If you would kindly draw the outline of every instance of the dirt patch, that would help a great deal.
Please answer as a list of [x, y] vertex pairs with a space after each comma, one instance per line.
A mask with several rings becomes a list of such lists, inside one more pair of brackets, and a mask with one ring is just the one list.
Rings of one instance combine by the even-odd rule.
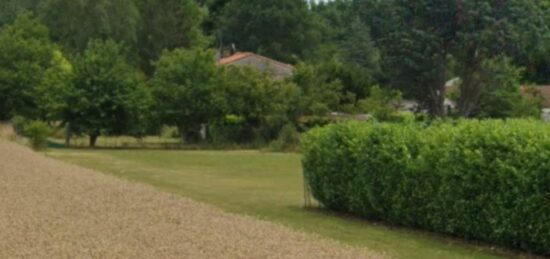
[[0, 140], [0, 258], [213, 258], [379, 258], [383, 256], [365, 250], [357, 249], [290, 230], [282, 226], [248, 217], [230, 214], [209, 206], [184, 198], [158, 191], [148, 186], [128, 182], [109, 176], [47, 158], [15, 143]]

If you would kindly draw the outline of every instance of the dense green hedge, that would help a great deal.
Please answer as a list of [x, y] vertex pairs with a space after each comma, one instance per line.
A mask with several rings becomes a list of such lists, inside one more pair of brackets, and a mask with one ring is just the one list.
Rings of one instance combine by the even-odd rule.
[[536, 121], [511, 120], [507, 121], [464, 121], [449, 123], [437, 123], [433, 125], [356, 123], [341, 124], [313, 130], [305, 135], [302, 141], [304, 154], [303, 163], [305, 177], [315, 198], [328, 208], [402, 225], [422, 228], [463, 237], [550, 255], [550, 126]]

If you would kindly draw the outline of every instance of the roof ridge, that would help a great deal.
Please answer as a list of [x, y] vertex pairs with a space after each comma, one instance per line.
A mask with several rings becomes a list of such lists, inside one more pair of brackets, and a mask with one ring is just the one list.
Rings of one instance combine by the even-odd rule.
[[254, 56], [264, 60], [272, 62], [278, 65], [288, 67], [286, 68], [291, 68], [295, 67], [290, 64], [284, 63], [265, 56], [260, 55], [252, 52], [236, 52], [236, 53], [228, 57], [219, 60], [218, 63], [219, 65], [223, 65], [235, 62], [239, 60], [243, 59], [247, 57]]

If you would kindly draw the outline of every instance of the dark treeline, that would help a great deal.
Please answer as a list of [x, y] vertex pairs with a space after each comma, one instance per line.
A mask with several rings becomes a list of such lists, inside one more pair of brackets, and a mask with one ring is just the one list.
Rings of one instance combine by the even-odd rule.
[[[0, 120], [18, 115], [28, 119], [54, 122], [66, 127], [68, 135], [88, 135], [93, 145], [98, 136], [126, 134], [140, 136], [157, 132], [162, 125], [176, 126], [187, 141], [197, 141], [206, 124], [215, 141], [245, 142], [274, 140], [282, 131], [302, 130], [330, 121], [329, 113], [362, 114], [367, 113], [380, 120], [403, 120], [395, 104], [401, 99], [415, 99], [420, 105], [419, 110], [424, 110], [434, 117], [538, 117], [540, 98], [535, 90], [520, 90], [520, 84], [550, 84], [550, 0], [483, 0], [479, 1], [467, 0], [338, 0], [318, 3], [294, 0], [4, 0], [0, 8]], [[275, 80], [266, 74], [246, 68], [215, 66], [215, 50], [234, 47], [238, 51], [251, 51], [295, 66], [294, 76], [285, 80]], [[451, 92], [446, 87], [446, 82], [458, 77], [457, 89]], [[446, 98], [456, 102], [456, 108], [449, 110], [445, 105]]]

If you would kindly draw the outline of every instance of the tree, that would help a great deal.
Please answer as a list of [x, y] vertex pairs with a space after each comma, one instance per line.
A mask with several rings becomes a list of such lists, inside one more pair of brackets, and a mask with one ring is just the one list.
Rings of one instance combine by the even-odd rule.
[[[509, 0], [505, 1], [468, 1], [456, 0], [452, 1], [436, 0], [408, 1], [402, 0], [380, 1], [358, 1], [360, 5], [375, 7], [377, 13], [361, 11], [375, 17], [362, 17], [364, 21], [372, 23], [370, 28], [376, 28], [374, 34], [379, 46], [382, 50], [384, 70], [388, 71], [392, 84], [402, 90], [406, 96], [412, 96], [426, 103], [433, 116], [444, 116], [443, 104], [445, 93], [444, 83], [452, 77], [454, 72], [462, 79], [461, 92], [458, 102], [460, 114], [465, 117], [470, 116], [479, 99], [480, 83], [476, 76], [479, 72], [483, 61], [504, 54], [531, 50], [541, 42], [541, 37], [546, 29], [543, 18], [544, 13], [540, 6], [540, 1]], [[456, 64], [457, 72], [451, 69], [451, 61]]]
[[89, 136], [91, 148], [95, 146], [97, 138], [101, 135], [116, 135], [129, 134], [137, 136], [143, 133], [145, 121], [150, 102], [150, 97], [143, 81], [134, 68], [129, 65], [124, 55], [122, 46], [111, 40], [104, 41], [100, 40], [92, 40], [82, 55], [77, 56], [74, 66], [74, 87], [65, 98], [68, 105], [64, 106], [69, 110], [64, 112], [64, 119], [69, 125], [70, 131], [76, 134], [85, 134]]
[[524, 70], [513, 65], [511, 59], [504, 57], [499, 57], [490, 60], [484, 61], [482, 65], [482, 72], [480, 76], [481, 88], [479, 100], [479, 104], [473, 111], [473, 116], [484, 118], [516, 118], [529, 117], [538, 119], [541, 115], [542, 101], [542, 97], [530, 88], [521, 89], [520, 79]]
[[223, 44], [235, 43], [238, 50], [251, 51], [286, 62], [295, 62], [297, 58], [302, 58], [314, 55], [316, 48], [320, 41], [320, 36], [316, 29], [318, 25], [315, 20], [305, 1], [301, 0], [266, 0], [262, 1], [252, 0], [233, 0], [226, 4], [217, 27], [221, 30]]
[[140, 15], [134, 0], [46, 0], [40, 14], [41, 19], [51, 30], [53, 39], [58, 42], [67, 50], [72, 54], [81, 53], [88, 47], [88, 42], [93, 39], [100, 39], [105, 40], [112, 39], [117, 42], [121, 42], [128, 46], [134, 47], [137, 42], [137, 32], [140, 20]]
[[327, 80], [319, 75], [317, 68], [311, 64], [301, 63], [296, 66], [292, 80], [299, 87], [301, 96], [298, 109], [299, 115], [297, 116], [312, 115], [324, 116], [333, 111], [338, 111], [342, 98], [343, 100], [342, 91], [343, 87], [341, 81], [337, 79]]
[[214, 111], [213, 100], [213, 91], [217, 68], [214, 61], [214, 52], [197, 48], [188, 50], [184, 49], [177, 49], [170, 51], [164, 51], [160, 58], [155, 65], [156, 69], [152, 80], [153, 92], [156, 102], [156, 110], [159, 114], [157, 115], [162, 123], [177, 127], [186, 142], [195, 142], [199, 140], [199, 133], [202, 125], [208, 122]]
[[397, 121], [399, 118], [399, 107], [401, 99], [401, 93], [397, 91], [393, 90], [382, 89], [378, 86], [374, 86], [370, 88], [369, 96], [367, 98], [360, 100], [358, 104], [359, 108], [362, 112], [367, 113], [379, 121]]
[[371, 38], [370, 28], [357, 17], [349, 26], [349, 27], [345, 33], [344, 39], [340, 45], [343, 53], [344, 60], [349, 63], [356, 65], [364, 69], [368, 73], [372, 75], [377, 74], [380, 69], [380, 55], [379, 51], [376, 47], [374, 42]]
[[499, 56], [512, 54], [518, 56], [525, 55], [539, 48], [543, 41], [543, 36], [549, 31], [544, 19], [545, 14], [540, 1], [509, 0], [504, 2], [488, 3], [492, 1], [457, 1], [456, 23], [460, 30], [456, 33], [453, 54], [459, 65], [459, 75], [462, 80], [460, 96], [458, 102], [459, 113], [466, 118], [471, 115], [479, 101], [480, 92], [484, 89], [478, 79], [480, 72], [485, 61]]
[[390, 83], [393, 87], [402, 91], [405, 96], [416, 99], [427, 106], [433, 116], [444, 116], [445, 83], [450, 75], [446, 66], [451, 51], [450, 47], [455, 30], [454, 19], [449, 17], [454, 17], [456, 5], [452, 1], [432, 0], [413, 1], [396, 0], [380, 2], [373, 4], [371, 0], [368, 4], [376, 7], [379, 12], [375, 18], [365, 17], [373, 22], [378, 22], [381, 27], [374, 33], [379, 36], [378, 45], [382, 52], [383, 70], [387, 71]]
[[373, 81], [370, 73], [363, 68], [353, 64], [345, 63], [332, 59], [332, 60], [315, 64], [301, 63], [296, 66], [292, 80], [298, 86], [301, 91], [301, 101], [299, 106], [302, 115], [309, 115], [324, 116], [331, 112], [336, 112], [355, 113], [357, 101], [368, 96], [370, 87]]
[[29, 12], [36, 13], [41, 2], [40, 0], [3, 0], [0, 6], [0, 27], [4, 26], [4, 25], [13, 23], [17, 18], [18, 16]]
[[202, 5], [208, 7], [208, 15], [205, 21], [203, 26], [206, 33], [210, 35], [214, 35], [218, 33], [216, 30], [217, 30], [216, 25], [218, 24], [221, 13], [226, 4], [230, 2], [232, 0], [199, 0], [198, 2]]
[[280, 80], [275, 80], [268, 74], [263, 74], [250, 67], [227, 66], [221, 69], [215, 93], [215, 101], [219, 108], [215, 129], [232, 135], [224, 137], [229, 141], [238, 142], [251, 142], [255, 140], [267, 142], [275, 138], [282, 127], [289, 123], [293, 123], [296, 118], [293, 110], [299, 100], [299, 90], [295, 84]]
[[30, 119], [35, 118], [39, 118], [43, 116], [40, 112], [35, 101], [36, 91], [36, 86], [40, 85], [46, 72], [57, 64], [53, 61], [56, 46], [50, 41], [48, 29], [36, 20], [27, 15], [21, 15], [12, 25], [8, 25], [2, 28], [0, 32], [0, 119], [5, 119], [14, 114], [21, 115]]
[[41, 113], [46, 121], [51, 122], [59, 121], [64, 122], [64, 113], [68, 112], [71, 108], [71, 103], [64, 98], [71, 95], [74, 88], [74, 72], [72, 64], [64, 57], [61, 51], [57, 50], [53, 53], [52, 66], [45, 71], [41, 82], [36, 88], [34, 98]]
[[206, 10], [201, 7], [193, 0], [168, 0], [164, 1], [152, 0], [136, 0], [138, 4], [142, 19], [141, 20], [139, 34], [139, 46], [138, 46], [141, 62], [141, 68], [148, 74], [152, 74], [153, 70], [152, 62], [157, 61], [164, 49], [172, 50], [176, 48], [187, 48], [202, 47], [206, 44], [208, 39], [204, 36], [201, 30], [201, 25], [206, 17]]

